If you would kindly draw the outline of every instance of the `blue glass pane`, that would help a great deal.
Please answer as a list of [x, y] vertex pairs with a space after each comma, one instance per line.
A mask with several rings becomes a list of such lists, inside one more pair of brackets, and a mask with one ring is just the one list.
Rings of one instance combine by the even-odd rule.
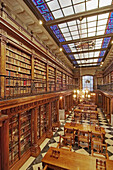
[[54, 26], [50, 26], [50, 27], [60, 42], [66, 41], [65, 40], [63, 37], [63, 36], [60, 31], [57, 25], [52, 25]]
[[47, 21], [53, 20], [53, 18], [51, 14], [52, 13], [45, 13], [47, 14], [43, 14], [44, 19]]
[[[107, 29], [106, 30], [106, 34], [113, 33], [113, 12], [111, 12], [110, 17], [108, 23]], [[106, 37], [108, 38], [104, 38], [102, 46], [102, 48], [107, 48], [110, 41], [111, 37]], [[105, 53], [101, 51], [100, 54], [100, 56], [104, 56]], [[98, 61], [99, 63], [99, 60]]]
[[104, 56], [104, 55], [106, 51], [101, 51], [100, 54], [100, 56]]
[[32, 0], [33, 2], [36, 6], [39, 11], [42, 15], [46, 21], [54, 20], [53, 19], [52, 14], [50, 12], [47, 6], [44, 2], [43, 0]]
[[69, 55], [69, 56], [71, 59], [75, 59], [73, 55]]
[[75, 64], [77, 64], [77, 62], [75, 61], [72, 62]]
[[32, 0], [35, 5], [40, 5], [44, 3], [44, 1], [42, 0]]
[[67, 53], [70, 53], [71, 51], [70, 47], [67, 45], [63, 45], [63, 47]]

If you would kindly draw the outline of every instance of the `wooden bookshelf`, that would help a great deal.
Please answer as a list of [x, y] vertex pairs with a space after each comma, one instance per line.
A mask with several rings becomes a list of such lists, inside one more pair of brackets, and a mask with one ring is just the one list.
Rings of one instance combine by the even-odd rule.
[[63, 88], [66, 88], [66, 74], [63, 73]]
[[54, 68], [50, 66], [49, 67], [48, 75], [49, 87], [49, 91], [55, 91], [55, 68]]
[[21, 112], [20, 125], [21, 123], [20, 128], [20, 154], [23, 155], [29, 148], [31, 144], [31, 111], [26, 111], [22, 113]]
[[7, 45], [6, 48], [6, 76], [7, 76], [5, 81], [6, 91], [6, 98], [7, 96], [9, 97], [17, 95], [19, 93], [28, 93], [29, 89], [31, 86], [31, 81], [27, 79], [31, 79], [31, 56], [24, 52], [19, 49], [16, 48], [10, 45]]
[[18, 114], [17, 114], [13, 116], [9, 119], [9, 165], [12, 165], [21, 158], [22, 155], [28, 150], [31, 145], [31, 112], [29, 111], [25, 111], [25, 112]]
[[47, 132], [49, 124], [49, 119], [48, 121], [49, 117], [49, 104], [48, 103], [40, 106], [39, 105], [39, 109], [37, 113], [38, 115], [37, 120], [38, 118], [37, 125], [37, 138], [39, 139]]
[[29, 78], [30, 80], [31, 76], [31, 56], [26, 53], [25, 52], [10, 45], [7, 45], [6, 50], [6, 74], [7, 76], [11, 76], [16, 77], [18, 73], [18, 77], [25, 78]]
[[51, 114], [52, 120], [52, 124], [57, 122], [57, 116], [56, 105], [56, 101], [53, 101], [51, 104]]
[[57, 70], [57, 81], [56, 90], [57, 90], [61, 89], [62, 85], [62, 75], [61, 71]]
[[19, 160], [19, 120], [18, 122], [19, 118], [18, 114], [17, 114], [13, 116], [9, 119], [9, 165], [11, 165], [15, 162]]
[[35, 85], [36, 91], [40, 91], [41, 92], [46, 91], [46, 83], [47, 69], [46, 63], [45, 63], [41, 61], [36, 58], [35, 57], [34, 66], [34, 77], [36, 80]]

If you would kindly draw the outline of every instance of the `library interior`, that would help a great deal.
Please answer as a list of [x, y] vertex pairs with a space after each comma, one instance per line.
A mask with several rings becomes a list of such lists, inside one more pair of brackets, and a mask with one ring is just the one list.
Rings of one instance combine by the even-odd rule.
[[113, 170], [113, 0], [0, 0], [0, 170]]

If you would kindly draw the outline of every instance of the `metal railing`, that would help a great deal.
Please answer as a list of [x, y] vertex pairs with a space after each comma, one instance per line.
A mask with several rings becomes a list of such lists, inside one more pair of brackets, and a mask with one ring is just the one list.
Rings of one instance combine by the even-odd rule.
[[74, 85], [70, 84], [65, 84], [57, 83], [50, 81], [47, 82], [46, 80], [43, 81], [39, 79], [32, 79], [16, 77], [0, 75], [0, 100], [4, 100], [8, 99], [21, 97], [26, 96], [36, 95], [48, 93], [55, 92], [63, 91], [68, 90], [72, 90], [78, 88]]
[[97, 89], [104, 91], [111, 92], [113, 92], [113, 83], [109, 83], [111, 84], [98, 85], [97, 84]]

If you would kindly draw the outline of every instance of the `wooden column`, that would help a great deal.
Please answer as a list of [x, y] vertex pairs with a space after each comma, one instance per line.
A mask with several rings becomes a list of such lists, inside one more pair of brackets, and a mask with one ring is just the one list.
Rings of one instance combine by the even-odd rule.
[[[5, 36], [2, 35], [0, 38], [0, 75], [4, 75], [2, 76], [0, 77], [1, 81], [0, 79], [0, 85], [1, 89], [0, 94], [1, 92], [0, 97], [3, 98], [5, 97], [5, 81], [4, 74], [5, 76], [6, 74], [6, 40], [7, 40]], [[0, 32], [1, 33], [2, 33], [1, 29]]]
[[8, 115], [0, 115], [0, 170], [9, 170], [9, 122]]
[[53, 136], [52, 127], [52, 121], [51, 108], [51, 101], [49, 104], [49, 129], [47, 133], [46, 132], [46, 137], [51, 138]]
[[[41, 151], [37, 141], [37, 109], [39, 108], [36, 108], [32, 109], [32, 114], [34, 114], [30, 117], [35, 121], [32, 121], [33, 124], [32, 125], [33, 128], [32, 128], [34, 132], [34, 138], [31, 149], [31, 155], [36, 157], [40, 154], [40, 150]], [[34, 115], [34, 116], [33, 117], [33, 115]], [[32, 135], [32, 137], [33, 137], [33, 136]]]

